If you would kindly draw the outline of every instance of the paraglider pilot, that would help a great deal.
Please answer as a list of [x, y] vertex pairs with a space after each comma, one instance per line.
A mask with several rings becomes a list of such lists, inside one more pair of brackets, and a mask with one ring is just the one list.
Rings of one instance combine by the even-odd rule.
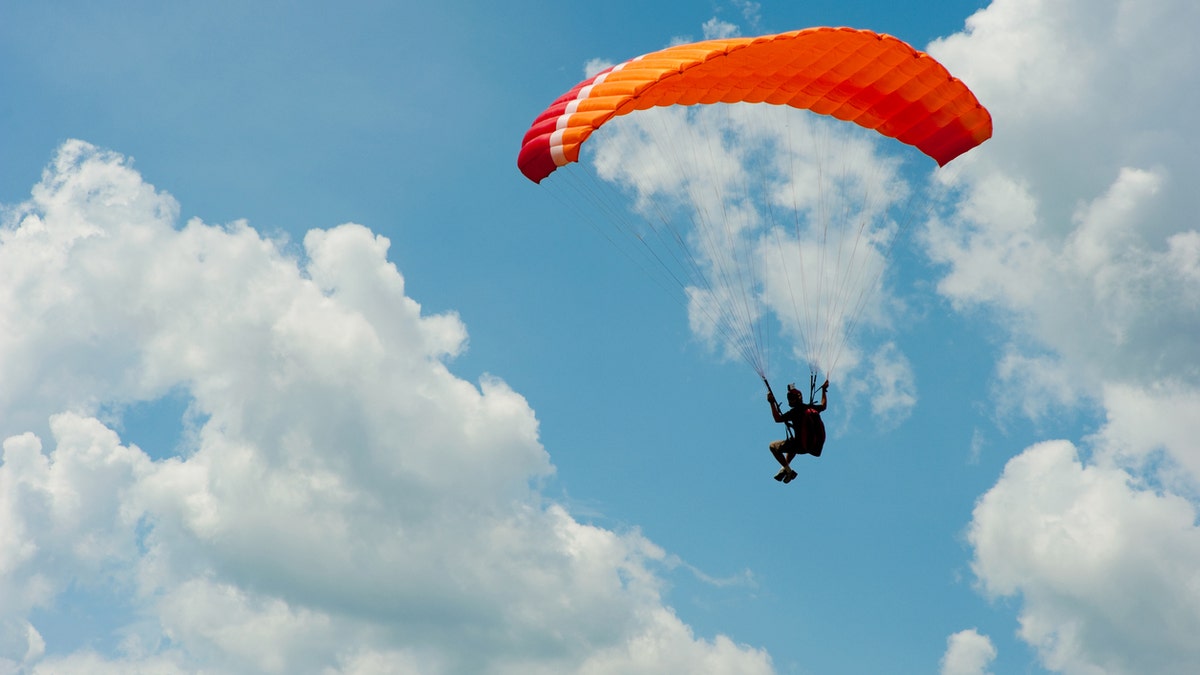
[[785, 423], [787, 430], [787, 438], [772, 442], [769, 447], [771, 452], [782, 468], [774, 477], [778, 482], [789, 483], [798, 475], [790, 466], [790, 462], [799, 454], [810, 454], [817, 458], [821, 455], [825, 438], [825, 429], [819, 413], [826, 409], [829, 383], [827, 379], [820, 387], [821, 395], [820, 403], [804, 403], [802, 393], [789, 383], [786, 397], [790, 408], [786, 413], [782, 412], [768, 384], [767, 399], [771, 406], [775, 423]]

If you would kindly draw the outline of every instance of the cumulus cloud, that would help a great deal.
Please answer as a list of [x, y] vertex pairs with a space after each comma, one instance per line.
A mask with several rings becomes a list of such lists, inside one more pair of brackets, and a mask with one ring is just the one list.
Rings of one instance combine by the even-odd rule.
[[952, 634], [947, 640], [947, 650], [941, 662], [941, 675], [987, 675], [990, 663], [995, 659], [997, 652], [990, 639], [975, 629], [969, 629]]
[[737, 25], [729, 23], [713, 17], [704, 23], [703, 28], [704, 39], [720, 39], [738, 36], [740, 31]]
[[1063, 440], [1034, 445], [1015, 458], [975, 510], [969, 533], [980, 587], [989, 595], [1019, 598], [1020, 636], [1034, 646], [1047, 668], [1067, 673], [1197, 672], [1200, 662], [1193, 640], [1200, 612], [1195, 494], [1200, 474], [1200, 340], [1200, 251], [1194, 186], [1200, 174], [1189, 111], [1200, 102], [1199, 48], [1192, 36], [1200, 23], [1200, 5], [1182, 0], [1154, 0], [1149, 2], [997, 0], [968, 19], [965, 31], [934, 42], [928, 50], [971, 86], [995, 117], [995, 138], [957, 161], [944, 186], [961, 198], [954, 212], [930, 223], [923, 237], [928, 253], [944, 270], [937, 289], [959, 309], [991, 316], [1007, 337], [996, 363], [997, 387], [1025, 390], [1023, 414], [1038, 421], [1082, 410], [1103, 421], [1077, 445]]
[[992, 597], [1020, 597], [1020, 636], [1037, 649], [1045, 665], [1058, 673], [1191, 673], [1200, 668], [1200, 648], [1193, 637], [1200, 631], [1200, 532], [1195, 505], [1178, 495], [1146, 488], [1137, 477], [1109, 462], [1084, 462], [1073, 443], [1051, 440], [1031, 447], [1008, 463], [1000, 480], [977, 504], [967, 536], [975, 552], [972, 565], [984, 592]]
[[[386, 257], [389, 241], [353, 223], [306, 234], [300, 256], [241, 222], [219, 227], [194, 220], [180, 226], [176, 201], [143, 180], [125, 158], [74, 140], [63, 145], [27, 202], [6, 210], [0, 244], [0, 429], [4, 436], [0, 487], [0, 666], [31, 672], [615, 673], [680, 671], [771, 673], [767, 654], [722, 638], [699, 639], [661, 602], [659, 570], [669, 556], [636, 533], [622, 534], [579, 523], [533, 487], [554, 470], [538, 439], [538, 421], [524, 399], [495, 376], [473, 383], [454, 377], [446, 362], [465, 348], [467, 331], [455, 314], [428, 315], [405, 291], [404, 279]], [[187, 399], [181, 447], [146, 450], [122, 440], [117, 423], [128, 406], [170, 395]], [[38, 630], [37, 617], [69, 612], [84, 591], [104, 598], [115, 622], [86, 637], [87, 648], [66, 649]]]
[[870, 369], [867, 383], [872, 392], [871, 408], [873, 413], [879, 418], [888, 422], [894, 423], [907, 416], [916, 403], [915, 386], [915, 376], [908, 360], [893, 343], [889, 342], [870, 356]]
[[[1183, 493], [1195, 493], [1196, 483], [1200, 476], [1200, 450], [1197, 446], [1200, 433], [1200, 390], [1177, 381], [1166, 380], [1147, 388], [1115, 384], [1106, 385], [1103, 395], [1107, 418], [1103, 426], [1093, 439], [1102, 455], [1135, 467], [1154, 468], [1158, 479]], [[1154, 461], [1165, 456], [1171, 461], [1163, 463]]]
[[965, 198], [954, 220], [934, 222], [926, 238], [932, 256], [949, 269], [938, 289], [961, 307], [986, 307], [999, 311], [1021, 353], [1047, 349], [1059, 357], [1051, 366], [1060, 383], [1095, 401], [1104, 380], [1148, 384], [1171, 375], [1200, 383], [1200, 352], [1193, 337], [1200, 332], [1200, 292], [1194, 195], [1189, 187], [1199, 174], [1194, 152], [1184, 151], [1193, 135], [1188, 119], [1177, 112], [1200, 103], [1197, 84], [1195, 42], [1188, 37], [1200, 22], [1200, 10], [1192, 3], [1170, 0], [1145, 3], [1091, 2], [1040, 3], [1023, 0], [999, 0], [970, 18], [965, 32], [934, 43], [929, 50], [971, 85], [996, 118], [996, 138], [963, 158], [959, 177]]

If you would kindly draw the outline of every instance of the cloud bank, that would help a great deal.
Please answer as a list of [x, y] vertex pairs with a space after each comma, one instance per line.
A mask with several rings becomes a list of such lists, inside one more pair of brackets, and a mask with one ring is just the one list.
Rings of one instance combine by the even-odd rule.
[[[389, 241], [354, 223], [307, 233], [301, 250], [261, 235], [244, 222], [219, 227], [194, 220], [179, 226], [177, 202], [142, 179], [125, 158], [78, 141], [64, 143], [27, 202], [5, 210], [0, 247], [0, 430], [0, 672], [69, 673], [321, 672], [326, 673], [530, 673], [773, 672], [768, 655], [724, 638], [698, 639], [661, 600], [657, 566], [666, 554], [635, 532], [622, 534], [579, 523], [536, 488], [553, 470], [528, 403], [497, 377], [471, 383], [453, 376], [446, 362], [465, 348], [467, 331], [455, 314], [427, 315], [405, 292], [403, 277], [386, 258]], [[178, 446], [140, 449], [119, 434], [125, 412], [170, 397], [186, 401]], [[74, 640], [55, 628], [64, 617], [100, 613]]]
[[993, 317], [1006, 339], [996, 366], [997, 386], [1026, 392], [1022, 403], [1001, 412], [1044, 421], [1082, 410], [1104, 420], [1095, 433], [1083, 439], [1046, 441], [1026, 449], [1010, 461], [996, 485], [978, 501], [968, 530], [979, 587], [989, 597], [1013, 597], [1019, 604], [1019, 635], [1035, 649], [1045, 667], [1063, 673], [1186, 673], [1200, 671], [1200, 654], [1192, 637], [1200, 630], [1200, 551], [1196, 521], [1196, 487], [1200, 478], [1200, 279], [1200, 233], [1196, 228], [1196, 182], [1200, 176], [1190, 112], [1200, 100], [1200, 53], [1192, 36], [1200, 23], [1200, 6], [1179, 0], [1145, 2], [997, 0], [970, 18], [965, 31], [934, 43], [928, 50], [969, 83], [996, 119], [996, 138], [955, 163], [963, 166], [952, 187], [965, 197], [955, 217], [932, 223], [923, 236], [931, 257], [945, 269], [938, 289], [957, 309]]

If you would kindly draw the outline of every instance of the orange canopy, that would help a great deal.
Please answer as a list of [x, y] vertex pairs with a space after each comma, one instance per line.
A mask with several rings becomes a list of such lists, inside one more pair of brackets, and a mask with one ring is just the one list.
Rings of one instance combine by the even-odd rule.
[[538, 116], [524, 138], [518, 161], [519, 169], [532, 181], [539, 182], [559, 167], [578, 160], [580, 146], [593, 131], [617, 115], [659, 106], [746, 102], [788, 105], [852, 122], [916, 147], [942, 165], [991, 137], [992, 118], [966, 86], [930, 56], [891, 36], [858, 29], [818, 27], [775, 35], [713, 40], [675, 46], [621, 63], [579, 83]]

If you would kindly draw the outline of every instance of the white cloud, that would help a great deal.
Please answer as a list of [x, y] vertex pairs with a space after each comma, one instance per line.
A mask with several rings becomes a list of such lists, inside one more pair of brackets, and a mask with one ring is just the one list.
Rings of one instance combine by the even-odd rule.
[[988, 311], [1007, 337], [997, 362], [997, 391], [1022, 391], [1023, 414], [1036, 420], [1053, 419], [1065, 412], [1096, 411], [1104, 425], [1083, 440], [1091, 452], [1079, 457], [1072, 443], [1058, 441], [1035, 445], [1010, 462], [999, 482], [978, 503], [969, 533], [981, 588], [990, 595], [1018, 597], [1022, 637], [1036, 649], [1048, 669], [1067, 673], [1197, 672], [1200, 662], [1192, 637], [1200, 628], [1200, 539], [1195, 528], [1197, 483], [1200, 479], [1200, 340], [1200, 243], [1193, 188], [1200, 176], [1190, 115], [1200, 102], [1200, 50], [1192, 36], [1200, 25], [1200, 5], [1185, 1], [996, 0], [968, 20], [966, 31], [933, 43], [928, 50], [971, 86], [995, 118], [995, 138], [956, 161], [946, 184], [963, 197], [953, 216], [931, 222], [923, 239], [932, 258], [946, 267], [938, 288], [961, 311]]
[[1178, 496], [1142, 488], [1134, 476], [1108, 462], [1084, 463], [1071, 443], [1053, 440], [1031, 447], [1008, 463], [1000, 480], [977, 504], [967, 537], [974, 549], [973, 567], [983, 590], [991, 597], [1020, 597], [1020, 637], [1036, 648], [1047, 668], [1064, 673], [1192, 673], [1200, 669], [1200, 648], [1193, 637], [1200, 631], [1200, 532], [1195, 505]]
[[907, 359], [894, 344], [889, 342], [872, 354], [869, 360], [871, 369], [868, 383], [872, 389], [871, 409], [878, 418], [894, 424], [908, 416], [916, 402], [914, 374]]
[[954, 633], [947, 640], [947, 650], [941, 662], [941, 675], [987, 675], [990, 663], [995, 659], [997, 652], [990, 639], [973, 628]]
[[757, 31], [761, 18], [761, 3], [750, 0], [733, 0], [733, 5], [738, 9], [742, 16], [749, 25]]
[[1196, 252], [1190, 244], [1197, 233], [1188, 229], [1152, 244], [1137, 233], [1162, 184], [1161, 174], [1124, 168], [1104, 193], [1078, 207], [1072, 218], [1074, 226], [1064, 237], [1047, 232], [1048, 225], [1034, 216], [1032, 207], [1006, 213], [1003, 203], [1032, 203], [1032, 196], [988, 198], [997, 181], [982, 187], [962, 215], [971, 226], [934, 222], [926, 238], [936, 259], [951, 266], [938, 288], [959, 306], [984, 305], [1000, 309], [1003, 322], [1020, 348], [1014, 359], [1033, 358], [1036, 349], [1051, 349], [1062, 358], [1027, 372], [1007, 371], [1017, 383], [1027, 382], [1026, 373], [1041, 381], [1057, 380], [1055, 400], [1066, 404], [1086, 395], [1096, 398], [1101, 381], [1115, 379], [1146, 383], [1169, 375], [1200, 383], [1195, 359], [1199, 354], [1192, 336], [1200, 332], [1200, 285], [1195, 280]]
[[27, 620], [0, 618], [0, 675], [19, 675], [25, 672], [45, 654], [45, 641], [39, 632]]
[[[0, 404], [4, 449], [0, 485], [0, 663], [26, 663], [29, 672], [241, 672], [614, 673], [684, 671], [771, 673], [767, 654], [720, 638], [700, 640], [661, 602], [658, 573], [667, 555], [643, 537], [582, 525], [530, 486], [554, 470], [538, 440], [538, 422], [524, 399], [495, 376], [471, 384], [452, 375], [445, 362], [466, 347], [466, 329], [454, 314], [425, 315], [386, 256], [388, 241], [353, 223], [306, 235], [302, 261], [242, 223], [219, 227], [194, 220], [177, 229], [177, 204], [145, 182], [121, 157], [74, 140], [64, 145], [27, 203], [9, 211], [0, 238], [0, 369], [6, 383]], [[120, 438], [100, 414], [119, 420], [123, 406], [156, 398], [180, 391], [190, 400], [183, 453], [158, 460]], [[118, 623], [88, 637], [90, 644], [121, 637], [113, 651], [68, 651], [37, 633], [32, 612], [69, 612], [78, 590], [104, 594]]]
[[181, 665], [177, 655], [132, 658], [110, 659], [94, 651], [82, 651], [65, 656], [51, 656], [40, 662], [28, 672], [32, 675], [183, 675], [192, 671]]
[[739, 36], [740, 28], [735, 24], [723, 21], [714, 17], [703, 23], [703, 31], [704, 39], [719, 39]]
[[1200, 391], [1177, 381], [1165, 380], [1147, 388], [1113, 384], [1105, 386], [1103, 396], [1107, 417], [1104, 425], [1092, 440], [1101, 456], [1145, 473], [1152, 479], [1181, 494], [1197, 495], [1200, 478]]
[[1074, 386], [1069, 401], [1084, 395], [1096, 401], [1103, 381], [1150, 383], [1169, 375], [1200, 384], [1200, 350], [1192, 336], [1200, 332], [1200, 285], [1197, 281], [1196, 217], [1190, 187], [1200, 175], [1194, 152], [1184, 151], [1193, 135], [1189, 119], [1178, 111], [1200, 104], [1200, 73], [1189, 67], [1200, 55], [1190, 36], [1200, 24], [1200, 9], [1193, 3], [1170, 0], [1144, 3], [999, 0], [969, 19], [968, 31], [930, 45], [930, 51], [970, 84], [994, 115], [996, 137], [963, 159], [959, 178], [966, 197], [954, 221], [933, 223], [926, 238], [932, 256], [949, 267], [938, 288], [960, 307], [983, 306], [997, 309], [1021, 351], [1048, 349], [1061, 357], [1057, 379]]

